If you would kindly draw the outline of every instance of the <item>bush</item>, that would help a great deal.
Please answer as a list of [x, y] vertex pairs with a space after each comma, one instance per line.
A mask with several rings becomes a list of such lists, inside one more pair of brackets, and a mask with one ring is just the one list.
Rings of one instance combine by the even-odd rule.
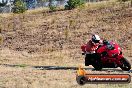
[[68, 2], [67, 0], [67, 5], [65, 5], [65, 9], [68, 10], [74, 9], [75, 8], [84, 4], [84, 0], [69, 0]]
[[17, 0], [14, 2], [13, 13], [24, 13], [26, 10], [26, 4], [21, 0]]
[[50, 0], [49, 7], [51, 11], [55, 11], [57, 7], [57, 5], [55, 4], [57, 4], [56, 1], [57, 0]]
[[49, 7], [51, 11], [55, 11], [56, 10], [56, 6], [51, 5], [50, 7], [49, 5]]

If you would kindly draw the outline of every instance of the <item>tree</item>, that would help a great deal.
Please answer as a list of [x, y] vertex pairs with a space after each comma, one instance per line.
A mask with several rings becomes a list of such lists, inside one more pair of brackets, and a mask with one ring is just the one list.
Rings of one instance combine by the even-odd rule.
[[2, 0], [0, 3], [0, 7], [1, 7], [5, 6], [8, 2], [8, 0]]
[[49, 0], [49, 7], [52, 6], [52, 0]]
[[131, 1], [131, 8], [132, 6], [132, 0]]

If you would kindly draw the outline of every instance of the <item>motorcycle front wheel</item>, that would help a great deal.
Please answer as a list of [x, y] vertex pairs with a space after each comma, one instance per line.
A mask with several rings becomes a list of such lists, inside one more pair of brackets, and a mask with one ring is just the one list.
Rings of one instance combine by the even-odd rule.
[[122, 65], [121, 64], [120, 68], [125, 71], [129, 71], [131, 69], [131, 65], [127, 59], [126, 58], [122, 58], [120, 61]]

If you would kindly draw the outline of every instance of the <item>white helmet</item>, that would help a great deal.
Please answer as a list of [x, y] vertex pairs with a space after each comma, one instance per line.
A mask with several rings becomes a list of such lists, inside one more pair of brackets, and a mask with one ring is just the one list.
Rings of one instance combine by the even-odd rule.
[[98, 35], [94, 34], [93, 36], [92, 34], [92, 39], [91, 39], [93, 43], [99, 43], [100, 41], [100, 37]]

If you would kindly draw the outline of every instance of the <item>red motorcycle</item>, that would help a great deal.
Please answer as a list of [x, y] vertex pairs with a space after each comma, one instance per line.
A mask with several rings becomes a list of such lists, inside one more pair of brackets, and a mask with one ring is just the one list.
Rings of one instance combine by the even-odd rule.
[[115, 68], [119, 67], [123, 70], [125, 71], [129, 71], [131, 69], [131, 65], [127, 59], [125, 58], [124, 57], [122, 53], [121, 49], [117, 43], [113, 42], [111, 42], [105, 41], [102, 46], [101, 44], [97, 50], [96, 49], [96, 54], [94, 55], [97, 55], [101, 58], [97, 59], [99, 58], [92, 58], [92, 60], [89, 58], [87, 58], [87, 62], [90, 62], [87, 64], [85, 64], [86, 66], [91, 65], [97, 70], [101, 70], [103, 68]]

